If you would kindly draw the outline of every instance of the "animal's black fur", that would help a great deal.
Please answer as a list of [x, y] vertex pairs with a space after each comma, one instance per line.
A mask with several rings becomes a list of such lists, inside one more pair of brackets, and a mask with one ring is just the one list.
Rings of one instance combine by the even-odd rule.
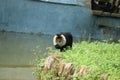
[[[61, 46], [58, 44], [54, 45], [56, 49], [60, 49], [61, 53], [63, 51], [68, 47], [72, 48], [73, 38], [72, 34], [68, 32], [62, 32], [55, 35], [56, 37], [57, 35], [56, 39], [58, 39], [65, 40], [60, 38], [62, 38], [61, 35], [63, 35], [64, 36], [66, 40], [65, 44]], [[54, 44], [54, 41], [53, 42]]]

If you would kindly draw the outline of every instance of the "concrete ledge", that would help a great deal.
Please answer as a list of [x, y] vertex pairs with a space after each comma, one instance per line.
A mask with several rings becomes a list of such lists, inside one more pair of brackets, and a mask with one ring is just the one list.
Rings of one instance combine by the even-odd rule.
[[92, 14], [95, 15], [100, 16], [104, 16], [111, 17], [120, 18], [120, 13], [115, 13], [105, 12], [97, 10], [92, 10]]

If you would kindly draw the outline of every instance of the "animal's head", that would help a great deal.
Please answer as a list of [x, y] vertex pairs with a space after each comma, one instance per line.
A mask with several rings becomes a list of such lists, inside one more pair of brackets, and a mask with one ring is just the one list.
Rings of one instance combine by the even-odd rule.
[[61, 47], [65, 45], [66, 43], [66, 39], [64, 35], [62, 34], [56, 34], [53, 39], [53, 42], [54, 46], [59, 47]]

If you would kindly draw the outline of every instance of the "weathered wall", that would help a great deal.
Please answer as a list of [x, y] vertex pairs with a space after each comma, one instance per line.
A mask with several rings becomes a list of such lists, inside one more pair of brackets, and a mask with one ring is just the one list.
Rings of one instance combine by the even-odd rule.
[[23, 32], [30, 32], [37, 33], [39, 32], [47, 34], [52, 34], [63, 31], [64, 32], [70, 32], [74, 35], [82, 35], [82, 33], [89, 34], [90, 30], [90, 23], [91, 17], [90, 10], [84, 7], [79, 6], [67, 5], [58, 4], [46, 3], [37, 1], [23, 0], [4, 0], [0, 1], [0, 27], [1, 31], [3, 29], [10, 31]]
[[[92, 32], [92, 37], [96, 39], [103, 40], [108, 40], [112, 39], [116, 40], [120, 39], [120, 18], [112, 17], [97, 16], [93, 16], [93, 23], [91, 24], [93, 24], [92, 28], [93, 28], [91, 32]], [[104, 26], [99, 26], [99, 25], [103, 25]]]
[[[36, 33], [53, 34], [60, 32], [71, 32], [74, 36], [78, 36], [83, 37], [81, 36], [88, 37], [89, 37], [90, 34], [94, 39], [101, 39], [101, 40], [113, 38], [115, 39], [119, 39], [120, 37], [120, 29], [117, 27], [120, 27], [120, 19], [118, 18], [101, 17], [97, 16], [92, 16], [91, 10], [88, 8], [82, 6], [68, 5], [63, 4], [47, 3], [35, 0], [1, 0], [0, 3], [0, 30], [14, 31], [19, 32], [29, 32]], [[102, 23], [109, 25], [106, 27], [102, 28], [98, 26], [101, 22]], [[84, 1], [85, 0], [81, 0], [82, 4]], [[74, 1], [76, 0], [72, 0]]]

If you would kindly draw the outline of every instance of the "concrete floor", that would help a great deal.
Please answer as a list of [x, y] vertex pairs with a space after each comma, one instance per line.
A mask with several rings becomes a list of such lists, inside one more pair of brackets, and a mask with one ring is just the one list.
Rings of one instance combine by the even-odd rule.
[[34, 68], [33, 67], [31, 68], [0, 68], [0, 80], [35, 80], [34, 75], [33, 77], [32, 72]]
[[34, 62], [36, 54], [35, 56], [33, 53], [39, 54], [37, 55], [43, 56], [46, 50], [46, 48], [52, 45], [53, 44], [49, 42], [52, 42], [52, 37], [50, 36], [44, 36], [44, 35], [42, 36], [34, 34], [33, 35], [31, 34], [23, 34], [19, 33], [3, 32], [5, 33], [0, 32], [0, 80], [35, 80], [34, 76], [32, 74], [34, 67], [32, 66]]

